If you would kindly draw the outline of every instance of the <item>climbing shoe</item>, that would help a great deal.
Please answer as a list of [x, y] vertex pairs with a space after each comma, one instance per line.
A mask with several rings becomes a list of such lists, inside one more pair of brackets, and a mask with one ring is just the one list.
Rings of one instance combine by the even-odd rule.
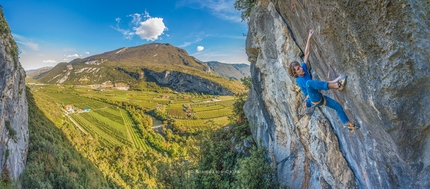
[[344, 89], [344, 88], [346, 84], [347, 76], [345, 76], [347, 75], [343, 76], [339, 79], [338, 84], [339, 88], [338, 89], [339, 91]]
[[351, 131], [357, 129], [358, 129], [358, 127], [354, 125], [347, 125], [348, 129]]
[[306, 114], [308, 115], [312, 115], [314, 113], [315, 109], [315, 107], [313, 106], [309, 106], [311, 107], [306, 107]]

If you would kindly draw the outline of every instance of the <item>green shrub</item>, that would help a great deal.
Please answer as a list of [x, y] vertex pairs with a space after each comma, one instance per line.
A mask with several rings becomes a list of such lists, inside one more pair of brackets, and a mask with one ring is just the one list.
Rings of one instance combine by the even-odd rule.
[[9, 137], [16, 141], [16, 136], [17, 132], [11, 127], [10, 122], [11, 121], [5, 121], [5, 126], [9, 134]]
[[255, 4], [256, 0], [236, 0], [235, 4], [234, 5], [235, 9], [236, 9], [243, 12], [241, 14], [242, 21], [245, 20], [249, 20], [250, 14], [252, 8]]
[[4, 10], [0, 9], [0, 35], [2, 38], [6, 37], [6, 41], [9, 41], [11, 45], [10, 50], [7, 46], [6, 49], [7, 54], [11, 55], [13, 59], [15, 69], [18, 68], [19, 60], [18, 56], [19, 54], [18, 47], [12, 37], [11, 32], [9, 26], [4, 17], [3, 11]]
[[267, 150], [263, 148], [257, 148], [255, 145], [250, 152], [252, 154], [248, 157], [244, 158], [238, 160], [238, 165], [235, 170], [237, 180], [234, 184], [236, 188], [257, 188], [261, 189], [276, 188], [276, 184], [272, 181], [274, 177], [274, 170], [270, 166], [266, 160], [265, 157]]

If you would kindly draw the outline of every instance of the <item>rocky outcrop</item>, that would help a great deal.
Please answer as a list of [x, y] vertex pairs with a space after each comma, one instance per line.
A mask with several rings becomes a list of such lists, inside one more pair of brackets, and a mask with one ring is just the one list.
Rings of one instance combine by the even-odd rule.
[[208, 62], [204, 62], [210, 67], [211, 71], [212, 71], [222, 76], [230, 79], [234, 79], [239, 80], [245, 77], [249, 77], [250, 75], [250, 66], [246, 64], [233, 64], [223, 63], [215, 61], [210, 61]]
[[[251, 65], [252, 88], [244, 108], [255, 137], [261, 146], [266, 147], [277, 171], [278, 181], [284, 185], [295, 188], [430, 188], [430, 84], [429, 80], [430, 38], [430, 4], [425, 1], [321, 1], [315, 0], [293, 1], [268, 1], [257, 1], [251, 12], [246, 48]], [[314, 79], [327, 80], [326, 76], [329, 70], [333, 79], [340, 75], [349, 75], [348, 85], [344, 91], [323, 91], [324, 94], [340, 102], [349, 118], [362, 128], [354, 132], [349, 132], [341, 123], [335, 111], [325, 107], [318, 108], [312, 116], [305, 116], [303, 108], [303, 97], [294, 79], [287, 74], [287, 65], [294, 60], [301, 61], [300, 56], [305, 46], [309, 29], [314, 29], [315, 33], [311, 43], [310, 62]]]
[[25, 82], [25, 73], [18, 60], [18, 48], [12, 37], [8, 26], [4, 18], [2, 10], [0, 8], [0, 24], [2, 29], [0, 31], [0, 163], [1, 167], [0, 171], [2, 179], [5, 181], [10, 181], [13, 179], [17, 179], [23, 171], [25, 167], [27, 156], [29, 138], [28, 127], [28, 108], [26, 99]]
[[233, 92], [232, 92], [219, 84], [197, 76], [180, 72], [174, 71], [170, 71], [156, 72], [145, 68], [145, 75], [150, 75], [160, 84], [168, 86], [173, 89], [180, 92], [199, 92], [208, 94], [219, 95], [233, 95]]

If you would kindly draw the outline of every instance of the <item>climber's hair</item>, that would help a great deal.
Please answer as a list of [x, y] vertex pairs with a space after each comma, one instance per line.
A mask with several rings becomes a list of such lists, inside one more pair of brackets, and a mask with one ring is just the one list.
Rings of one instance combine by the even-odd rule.
[[295, 78], [296, 78], [298, 77], [294, 69], [295, 66], [300, 66], [300, 63], [296, 61], [292, 61], [294, 62], [291, 62], [288, 68], [288, 71], [289, 75]]

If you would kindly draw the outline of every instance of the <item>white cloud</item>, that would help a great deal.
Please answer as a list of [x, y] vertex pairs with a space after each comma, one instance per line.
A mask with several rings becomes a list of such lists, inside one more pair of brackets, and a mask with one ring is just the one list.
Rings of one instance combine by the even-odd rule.
[[90, 54], [90, 52], [85, 52], [85, 54]]
[[20, 44], [30, 49], [35, 50], [39, 50], [39, 48], [38, 44], [29, 39], [26, 38], [17, 34], [13, 34], [14, 40], [15, 38], [16, 43]]
[[131, 21], [133, 25], [138, 25], [141, 21], [141, 14], [136, 13], [132, 14], [128, 15], [128, 16], [133, 18], [133, 20]]
[[150, 17], [149, 12], [145, 11], [144, 14], [144, 18], [149, 19], [147, 18], [151, 18], [151, 15]]
[[47, 63], [52, 64], [57, 63], [57, 61], [53, 60], [43, 60], [43, 63]]
[[153, 41], [158, 39], [158, 37], [162, 35], [167, 28], [164, 24], [163, 22], [163, 18], [150, 18], [145, 21], [140, 23], [140, 25], [138, 28], [134, 28], [136, 32], [134, 32], [142, 38], [140, 39], [143, 39]]
[[188, 42], [184, 42], [184, 44], [183, 44], [179, 46], [177, 46], [183, 48], [195, 43], [202, 41], [202, 38], [200, 37], [198, 37], [195, 41], [191, 42], [186, 41]]
[[70, 55], [64, 55], [68, 58], [77, 58], [80, 56], [77, 54], [74, 54]]
[[117, 26], [115, 27], [111, 27], [122, 34], [126, 39], [132, 39], [134, 34], [134, 32], [129, 31], [131, 30], [122, 29]]
[[[141, 39], [144, 39], [148, 41], [154, 41], [160, 38], [161, 40], [160, 36], [164, 34], [164, 31], [168, 30], [163, 21], [163, 18], [151, 17], [147, 11], [146, 11], [142, 14], [136, 13], [128, 15], [127, 17], [132, 17], [132, 19], [129, 24], [130, 25], [132, 26], [132, 29], [124, 29], [119, 26], [121, 19], [119, 18], [116, 19], [117, 24], [115, 27], [111, 27], [122, 34], [127, 39], [132, 39], [134, 35], [138, 35]], [[143, 19], [147, 19], [143, 21], [142, 22]]]
[[197, 46], [197, 51], [199, 51], [199, 52], [204, 50], [204, 46]]
[[177, 47], [179, 47], [183, 48], [189, 46], [191, 43], [192, 42], [183, 42], [185, 43]]

